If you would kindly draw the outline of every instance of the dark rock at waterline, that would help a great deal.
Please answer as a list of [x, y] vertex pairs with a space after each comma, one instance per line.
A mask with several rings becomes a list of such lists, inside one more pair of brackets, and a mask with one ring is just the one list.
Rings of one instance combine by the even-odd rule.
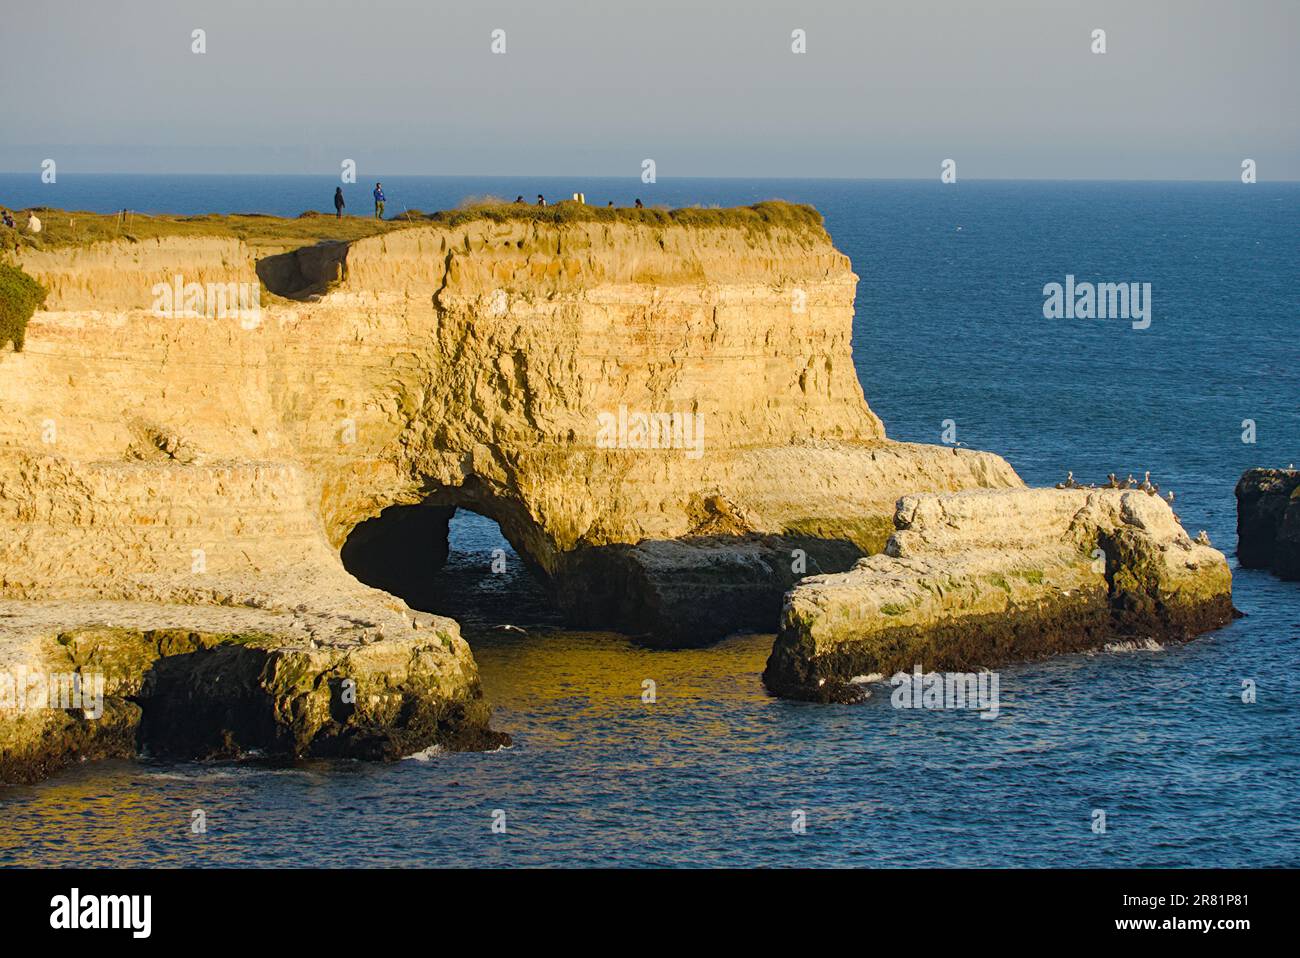
[[137, 629], [98, 625], [63, 632], [54, 640], [36, 640], [9, 648], [10, 672], [20, 667], [26, 674], [80, 676], [88, 688], [97, 676], [102, 714], [89, 718], [83, 708], [0, 708], [0, 783], [36, 781], [72, 761], [143, 754], [180, 760], [228, 760], [257, 756], [285, 762], [314, 756], [389, 761], [435, 746], [454, 751], [491, 749], [510, 743], [510, 737], [489, 728], [490, 715], [465, 645], [450, 620], [433, 619], [420, 629], [353, 643], [340, 641], [314, 645], [266, 633], [204, 633], [183, 629]]
[[138, 735], [141, 748], [156, 756], [187, 759], [234, 759], [253, 753], [282, 758], [337, 757], [388, 762], [436, 744], [452, 750], [482, 749], [510, 743], [509, 736], [488, 729], [489, 709], [476, 685], [457, 698], [444, 693], [437, 645], [406, 640], [381, 639], [353, 650], [276, 648], [236, 642], [158, 660], [146, 675], [139, 697], [143, 712]]
[[1254, 468], [1246, 471], [1236, 485], [1237, 510], [1238, 558], [1243, 567], [1269, 569], [1282, 578], [1300, 581], [1300, 470], [1286, 469]]
[[706, 536], [586, 548], [566, 557], [562, 570], [552, 581], [552, 592], [571, 623], [577, 627], [612, 628], [632, 636], [640, 644], [661, 648], [700, 647], [739, 631], [773, 632], [779, 619], [783, 594], [805, 575], [847, 570], [865, 552], [852, 541], [780, 536], [748, 535], [744, 536]]

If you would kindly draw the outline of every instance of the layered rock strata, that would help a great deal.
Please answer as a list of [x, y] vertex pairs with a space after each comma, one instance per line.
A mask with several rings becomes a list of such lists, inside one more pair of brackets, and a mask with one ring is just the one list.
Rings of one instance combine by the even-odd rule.
[[859, 560], [849, 572], [806, 578], [787, 595], [779, 634], [763, 678], [769, 689], [783, 696], [820, 701], [854, 701], [864, 696], [863, 677], [887, 676], [919, 666], [925, 671], [971, 672], [1052, 654], [1097, 649], [1120, 639], [1182, 641], [1227, 623], [1232, 616], [1230, 571], [1222, 553], [1187, 536], [1163, 499], [1137, 490], [1025, 489], [905, 496], [898, 504], [895, 531], [883, 554]]
[[[392, 506], [465, 507], [488, 515], [573, 614], [597, 620], [610, 588], [590, 587], [607, 564], [611, 581], [623, 580], [629, 545], [646, 581], [713, 567], [716, 551], [773, 536], [828, 544], [825, 557], [808, 550], [813, 569], [840, 562], [845, 542], [862, 554], [883, 547], [897, 496], [913, 491], [1021, 485], [1005, 461], [988, 454], [890, 442], [863, 397], [849, 351], [855, 276], [823, 231], [773, 226], [765, 230], [582, 223], [566, 226], [484, 221], [457, 227], [419, 226], [345, 244], [260, 258], [231, 238], [176, 238], [23, 254], [22, 266], [51, 289], [46, 308], [32, 319], [27, 352], [0, 354], [0, 503], [7, 534], [0, 541], [0, 590], [15, 598], [91, 597], [199, 601], [212, 584], [244, 576], [260, 584], [325, 568], [357, 527]], [[206, 319], [161, 316], [151, 308], [156, 285], [258, 282], [269, 281], [257, 314]], [[690, 543], [671, 564], [658, 560], [656, 543]], [[206, 547], [206, 573], [191, 573], [191, 551]]]
[[1300, 470], [1256, 468], [1247, 470], [1236, 485], [1237, 510], [1238, 560], [1244, 568], [1267, 568], [1284, 579], [1300, 580]]
[[[442, 653], [400, 600], [420, 583], [410, 573], [427, 550], [429, 569], [446, 556], [445, 520], [456, 507], [491, 517], [574, 623], [615, 628], [667, 645], [700, 644], [742, 627], [773, 629], [782, 594], [804, 572], [843, 570], [889, 538], [894, 501], [914, 491], [1022, 486], [996, 455], [891, 442], [865, 402], [849, 349], [856, 277], [821, 227], [473, 220], [456, 226], [423, 224], [347, 243], [254, 250], [231, 236], [167, 236], [59, 249], [23, 249], [16, 255], [50, 292], [29, 324], [24, 353], [0, 352], [0, 616], [18, 599], [57, 610], [21, 641], [58, 644], [58, 635], [98, 623], [97, 602], [127, 603], [112, 622], [130, 633], [162, 628], [248, 636], [244, 624], [207, 628], [211, 608], [243, 608], [274, 618], [258, 673], [284, 660], [283, 642], [307, 655], [292, 629], [295, 616], [311, 622], [321, 656], [295, 659], [326, 686], [356, 627], [382, 633], [398, 656], [427, 654], [429, 705], [402, 712], [386, 734], [407, 748], [430, 738], [426, 731], [403, 740], [400, 715], [447, 714], [453, 704], [476, 701], [474, 663], [458, 636]], [[268, 733], [286, 752], [325, 750], [319, 730]], [[160, 688], [148, 701], [170, 710], [177, 696], [198, 696], [182, 680]], [[486, 728], [466, 705], [466, 739]], [[168, 662], [150, 667], [160, 676], [180, 676]]]

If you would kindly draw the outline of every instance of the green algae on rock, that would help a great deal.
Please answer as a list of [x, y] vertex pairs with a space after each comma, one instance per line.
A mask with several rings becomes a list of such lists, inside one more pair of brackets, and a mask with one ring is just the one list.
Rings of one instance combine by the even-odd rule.
[[0, 701], [0, 783], [35, 781], [71, 761], [99, 758], [128, 758], [140, 753], [179, 759], [235, 759], [253, 755], [290, 760], [315, 756], [391, 760], [436, 745], [453, 750], [490, 748], [509, 743], [509, 736], [489, 730], [489, 716], [468, 651], [452, 620], [428, 616], [433, 628], [394, 636], [370, 634], [326, 645], [289, 634], [199, 632], [181, 628], [133, 628], [100, 624], [0, 644], [0, 671], [12, 685], [26, 677], [75, 677], [103, 695], [94, 716], [87, 709], [50, 707], [48, 701]]

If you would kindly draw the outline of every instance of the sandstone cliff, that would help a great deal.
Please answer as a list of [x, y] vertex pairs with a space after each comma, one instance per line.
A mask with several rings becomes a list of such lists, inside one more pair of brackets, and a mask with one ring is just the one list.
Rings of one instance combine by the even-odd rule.
[[[1002, 459], [981, 453], [890, 443], [867, 406], [852, 365], [849, 340], [855, 277], [825, 233], [579, 224], [563, 228], [482, 222], [455, 229], [422, 227], [258, 261], [235, 239], [167, 239], [25, 254], [21, 265], [51, 289], [49, 303], [33, 319], [26, 353], [0, 355], [0, 498], [10, 530], [0, 547], [3, 594], [26, 598], [87, 597], [198, 601], [229, 582], [232, 595], [271, 591], [282, 572], [290, 582], [339, 571], [335, 555], [357, 524], [395, 505], [465, 506], [489, 515], [565, 601], [581, 606], [589, 582], [564, 583], [574, 555], [608, 546], [787, 535], [878, 550], [888, 536], [894, 501], [905, 492], [1020, 483]], [[154, 284], [255, 282], [258, 274], [288, 293], [336, 280], [327, 295], [305, 303], [264, 294], [258, 321], [165, 318], [151, 313]], [[703, 454], [677, 448], [600, 448], [600, 416], [691, 413], [703, 424]], [[192, 549], [205, 548], [206, 572], [192, 572]]]
[[[773, 224], [763, 229], [626, 222], [481, 222], [418, 225], [347, 243], [254, 251], [234, 237], [181, 236], [19, 252], [20, 265], [51, 291], [28, 327], [26, 352], [0, 354], [0, 598], [53, 607], [45, 638], [100, 621], [94, 602], [118, 602], [117, 625], [145, 632], [160, 604], [173, 611], [165, 626], [209, 631], [184, 608], [241, 607], [308, 623], [292, 642], [350, 643], [356, 630], [442, 655], [466, 702], [478, 692], [472, 659], [449, 619], [433, 627], [451, 647], [411, 628], [402, 575], [378, 558], [395, 550], [436, 563], [446, 544], [430, 541], [455, 506], [489, 515], [576, 622], [642, 632], [667, 645], [706, 641], [737, 627], [773, 628], [783, 592], [803, 573], [841, 569], [885, 544], [896, 499], [907, 492], [1022, 485], [1007, 463], [990, 454], [890, 442], [865, 401], [849, 354], [855, 275], [823, 230]], [[251, 309], [234, 292], [212, 318], [159, 315], [159, 290], [243, 283], [260, 297]], [[340, 564], [341, 549], [358, 577], [395, 594], [364, 587]]]
[[912, 670], [970, 672], [1018, 660], [1096, 648], [1121, 638], [1179, 642], [1231, 619], [1231, 575], [1222, 553], [1187, 537], [1164, 500], [1141, 491], [1097, 489], [976, 490], [957, 494], [906, 496], [897, 504], [896, 530], [883, 554], [862, 559], [847, 573], [806, 578], [787, 596], [779, 635], [764, 676], [767, 686], [781, 695], [824, 701], [852, 701], [863, 695], [853, 678]]

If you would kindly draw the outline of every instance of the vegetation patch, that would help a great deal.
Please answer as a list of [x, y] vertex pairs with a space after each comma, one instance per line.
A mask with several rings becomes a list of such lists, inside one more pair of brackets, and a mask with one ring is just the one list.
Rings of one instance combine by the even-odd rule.
[[63, 211], [44, 207], [32, 208], [42, 221], [42, 232], [34, 234], [21, 230], [3, 230], [3, 246], [13, 250], [57, 248], [120, 240], [135, 242], [172, 237], [233, 237], [252, 247], [287, 249], [328, 241], [350, 241], [417, 226], [437, 225], [452, 228], [482, 221], [497, 223], [528, 222], [551, 225], [609, 223], [665, 227], [674, 225], [692, 228], [739, 228], [754, 234], [778, 228], [825, 237], [821, 214], [811, 206], [771, 200], [744, 207], [728, 208], [694, 206], [675, 209], [590, 206], [567, 200], [545, 207], [505, 201], [494, 197], [474, 197], [462, 202], [456, 209], [425, 213], [411, 208], [382, 221], [368, 216], [335, 217], [307, 211], [292, 219], [258, 214], [151, 215], [142, 213], [108, 214]]
[[22, 352], [27, 324], [33, 314], [46, 300], [47, 290], [32, 277], [19, 268], [5, 264], [0, 264], [0, 351], [12, 341], [14, 352]]
[[622, 223], [652, 226], [682, 226], [694, 228], [740, 228], [750, 232], [767, 232], [774, 228], [785, 228], [797, 232], [824, 234], [822, 215], [812, 206], [771, 200], [744, 207], [725, 208], [692, 206], [675, 209], [595, 206], [566, 201], [544, 207], [523, 203], [509, 203], [489, 197], [464, 203], [457, 209], [424, 215], [424, 221], [452, 227], [483, 220], [501, 223], [522, 221], [556, 225], [575, 223]]
[[176, 237], [229, 237], [241, 240], [251, 247], [280, 250], [309, 245], [325, 240], [350, 241], [410, 226], [406, 220], [381, 221], [365, 217], [312, 217], [284, 218], [255, 214], [207, 214], [191, 216], [132, 214], [127, 215], [61, 211], [43, 207], [33, 209], [42, 221], [41, 233], [32, 234], [20, 229], [3, 231], [6, 247], [17, 250], [45, 250], [115, 241], [138, 242]]

